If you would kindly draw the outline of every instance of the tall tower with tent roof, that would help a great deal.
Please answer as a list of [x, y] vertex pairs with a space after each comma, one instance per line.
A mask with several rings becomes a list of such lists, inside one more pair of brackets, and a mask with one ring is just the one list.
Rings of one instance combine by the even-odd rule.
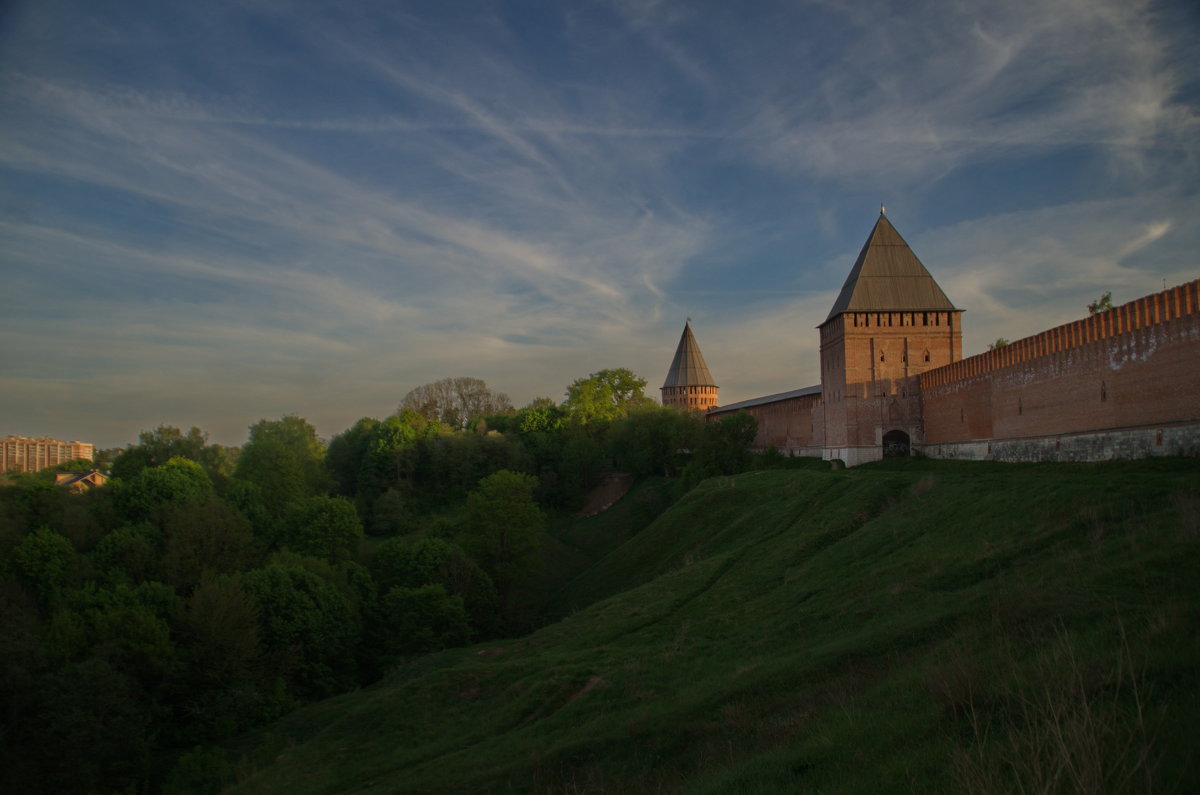
[[819, 326], [824, 440], [830, 458], [842, 458], [849, 465], [874, 460], [890, 451], [907, 454], [908, 445], [922, 439], [920, 392], [915, 375], [962, 359], [961, 315], [885, 215], [883, 207], [826, 320]]
[[667, 376], [661, 389], [663, 405], [695, 410], [704, 411], [716, 406], [718, 402], [718, 388], [704, 359], [690, 326], [691, 319], [688, 318]]

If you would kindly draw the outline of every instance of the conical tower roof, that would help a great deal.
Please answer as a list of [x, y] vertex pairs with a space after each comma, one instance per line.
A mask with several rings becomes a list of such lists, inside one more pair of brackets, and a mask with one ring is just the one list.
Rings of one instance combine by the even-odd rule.
[[844, 312], [908, 311], [956, 311], [954, 306], [882, 211], [825, 322]]
[[717, 386], [705, 362], [688, 322], [685, 326], [663, 388], [690, 386]]

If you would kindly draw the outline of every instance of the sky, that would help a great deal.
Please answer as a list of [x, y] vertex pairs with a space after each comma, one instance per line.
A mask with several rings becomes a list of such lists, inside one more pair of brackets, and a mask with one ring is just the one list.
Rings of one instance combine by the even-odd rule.
[[254, 422], [297, 413], [328, 440], [364, 416], [387, 417], [411, 389], [447, 376], [477, 376], [521, 406], [539, 395], [561, 400], [569, 382], [604, 368], [629, 367], [658, 395], [687, 317], [726, 403], [819, 383], [817, 332], [884, 203], [889, 217], [964, 316], [964, 354], [1076, 319], [1107, 289], [1117, 304], [1200, 276], [1200, 6], [1189, 0], [1013, 0], [958, 2], [619, 0], [458, 2], [217, 0], [9, 0], [0, 14], [0, 432], [123, 446], [159, 424], [204, 428], [215, 442], [240, 445]]

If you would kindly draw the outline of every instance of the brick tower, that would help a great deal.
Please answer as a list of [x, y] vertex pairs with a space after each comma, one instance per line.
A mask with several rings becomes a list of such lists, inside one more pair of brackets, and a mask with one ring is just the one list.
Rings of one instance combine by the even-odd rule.
[[662, 388], [662, 405], [667, 406], [675, 406], [686, 409], [705, 411], [717, 405], [718, 399], [718, 388], [705, 362], [695, 338], [691, 330], [689, 317], [682, 334], [674, 358]]
[[907, 454], [910, 443], [921, 441], [922, 431], [918, 374], [961, 359], [961, 315], [881, 210], [880, 216], [865, 243], [827, 319], [820, 327], [824, 442], [828, 458], [841, 458], [849, 465], [877, 460], [886, 454]]

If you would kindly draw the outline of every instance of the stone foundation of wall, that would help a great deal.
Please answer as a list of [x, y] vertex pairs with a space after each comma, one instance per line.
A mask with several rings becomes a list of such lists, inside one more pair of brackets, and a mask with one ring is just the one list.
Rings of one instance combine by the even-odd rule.
[[1035, 437], [985, 440], [915, 446], [915, 451], [932, 458], [970, 460], [1072, 462], [1088, 462], [1166, 456], [1200, 456], [1200, 422], [1171, 425], [1113, 429], [1095, 432]]
[[882, 460], [882, 445], [866, 447], [840, 447], [822, 448], [820, 454], [825, 460], [841, 460], [847, 467], [851, 467]]

